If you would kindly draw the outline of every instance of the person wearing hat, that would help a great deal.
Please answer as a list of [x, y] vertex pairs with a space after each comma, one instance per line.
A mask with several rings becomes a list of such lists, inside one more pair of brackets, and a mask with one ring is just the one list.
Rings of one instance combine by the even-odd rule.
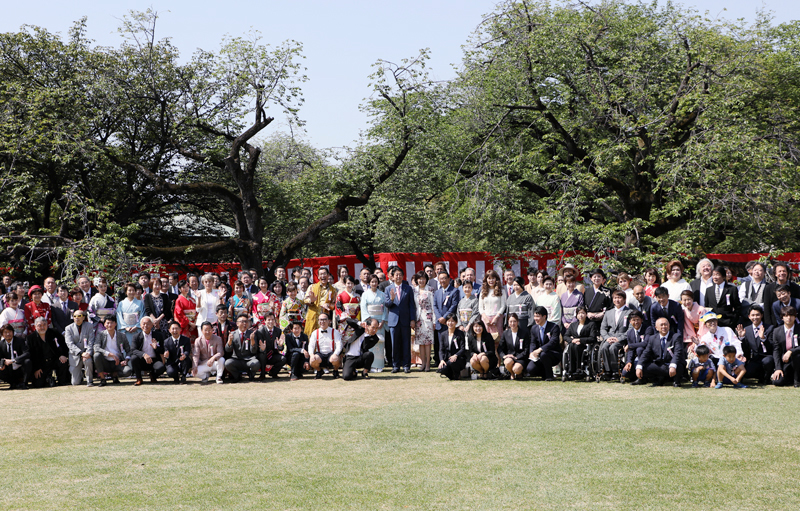
[[74, 386], [80, 385], [82, 377], [81, 373], [84, 372], [88, 388], [93, 386], [93, 348], [95, 336], [95, 331], [92, 325], [88, 320], [88, 312], [79, 309], [74, 311], [72, 316], [73, 322], [66, 327], [65, 332], [65, 340], [69, 353], [69, 370], [71, 374], [71, 384]]
[[708, 332], [700, 338], [698, 345], [705, 345], [709, 347], [711, 357], [714, 363], [714, 367], [717, 367], [723, 357], [723, 348], [726, 346], [734, 346], [736, 350], [736, 357], [741, 360], [744, 358], [741, 343], [737, 336], [731, 328], [719, 325], [720, 316], [713, 312], [706, 312], [700, 319], [701, 323], [705, 324]]
[[558, 272], [558, 275], [564, 277], [564, 284], [558, 284], [556, 291], [559, 296], [563, 295], [567, 291], [566, 284], [566, 280], [568, 275], [572, 275], [576, 282], [575, 288], [581, 292], [581, 293], [585, 293], [585, 287], [581, 281], [580, 281], [578, 272], [574, 265], [570, 263], [566, 263]]
[[50, 305], [42, 300], [43, 291], [40, 285], [33, 285], [28, 291], [28, 297], [32, 300], [24, 305], [25, 316], [28, 326], [28, 332], [34, 332], [34, 322], [38, 317], [42, 317], [46, 319], [48, 328], [52, 327], [52, 313]]

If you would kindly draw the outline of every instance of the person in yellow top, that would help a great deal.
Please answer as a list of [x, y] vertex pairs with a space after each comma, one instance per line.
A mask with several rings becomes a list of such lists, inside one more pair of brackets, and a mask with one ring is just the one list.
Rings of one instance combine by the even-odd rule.
[[330, 276], [327, 268], [322, 267], [318, 271], [318, 282], [309, 287], [304, 298], [304, 302], [308, 307], [304, 332], [310, 336], [318, 327], [318, 319], [320, 314], [324, 312], [330, 317], [335, 307], [337, 292], [335, 288], [329, 282]]

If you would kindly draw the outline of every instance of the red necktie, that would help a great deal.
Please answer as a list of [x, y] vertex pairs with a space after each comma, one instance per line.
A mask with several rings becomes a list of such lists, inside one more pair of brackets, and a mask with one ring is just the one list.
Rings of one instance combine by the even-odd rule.
[[792, 337], [793, 329], [791, 330], [786, 330], [786, 349], [787, 351], [792, 349]]

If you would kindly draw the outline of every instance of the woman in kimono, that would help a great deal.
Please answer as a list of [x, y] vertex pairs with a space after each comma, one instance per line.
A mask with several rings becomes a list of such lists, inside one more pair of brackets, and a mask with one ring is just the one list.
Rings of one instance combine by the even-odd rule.
[[5, 296], [5, 301], [7, 306], [0, 314], [0, 326], [8, 324], [14, 329], [14, 336], [22, 338], [27, 337], [27, 324], [23, 308], [19, 306], [19, 296], [14, 292], [8, 292]]
[[196, 303], [190, 294], [190, 286], [186, 280], [182, 280], [177, 284], [181, 295], [175, 300], [174, 319], [181, 325], [181, 334], [187, 336], [192, 340], [198, 337], [196, 322]]
[[576, 312], [578, 307], [584, 306], [584, 295], [580, 291], [576, 289], [576, 282], [574, 276], [568, 275], [565, 280], [567, 291], [562, 294], [560, 298], [562, 309], [562, 332], [569, 328], [570, 325], [577, 320]]
[[710, 310], [694, 302], [694, 296], [692, 291], [683, 291], [681, 295], [681, 303], [684, 314], [683, 338], [687, 356], [694, 356], [694, 351], [700, 340], [709, 330], [705, 323], [700, 321], [701, 317]]
[[270, 312], [277, 318], [280, 314], [281, 302], [269, 289], [267, 281], [265, 277], [260, 277], [259, 282], [260, 292], [253, 296], [253, 304], [252, 309], [254, 328], [264, 324], [267, 313]]
[[386, 325], [388, 317], [388, 310], [385, 304], [387, 300], [385, 293], [378, 288], [380, 280], [376, 274], [369, 277], [369, 288], [364, 291], [361, 297], [361, 320], [364, 321], [369, 318], [376, 318], [379, 322], [377, 335], [380, 341], [370, 350], [375, 355], [371, 371], [374, 372], [379, 372], [383, 371], [385, 364], [385, 339]]
[[288, 295], [282, 304], [279, 320], [280, 328], [285, 332], [291, 332], [291, 327], [294, 322], [300, 322], [304, 327], [305, 319], [305, 315], [306, 307], [302, 300], [297, 297], [298, 289], [295, 283], [291, 282], [286, 285]]
[[116, 313], [117, 323], [117, 332], [124, 333], [130, 345], [134, 337], [140, 330], [140, 323], [141, 319], [144, 315], [144, 305], [142, 300], [136, 298], [137, 289], [135, 283], [130, 282], [125, 285], [126, 298], [119, 303]]
[[249, 315], [252, 305], [251, 299], [244, 295], [245, 285], [241, 280], [237, 280], [234, 285], [234, 293], [229, 300], [229, 318], [238, 318], [239, 314], [244, 313], [248, 313]]
[[458, 321], [457, 326], [462, 331], [467, 332], [473, 323], [480, 320], [479, 308], [479, 301], [478, 297], [472, 294], [474, 287], [472, 281], [466, 280], [462, 283], [461, 290], [462, 297], [457, 306]]
[[522, 277], [516, 277], [512, 284], [514, 292], [506, 298], [506, 307], [507, 313], [517, 313], [519, 324], [519, 329], [525, 337], [529, 334], [531, 325], [534, 323], [533, 316], [533, 310], [536, 305], [533, 298], [524, 288], [524, 282]]
[[346, 325], [346, 319], [353, 319], [359, 321], [361, 314], [360, 299], [358, 295], [354, 290], [355, 284], [355, 280], [349, 275], [345, 277], [345, 289], [338, 294], [336, 304], [336, 313], [339, 324]]
[[106, 279], [101, 277], [97, 277], [94, 282], [98, 292], [90, 298], [89, 307], [89, 315], [90, 319], [94, 325], [96, 335], [105, 330], [104, 322], [107, 317], [112, 316], [116, 317], [116, 303], [111, 296], [107, 295], [108, 287]]
[[417, 313], [414, 344], [418, 346], [419, 354], [419, 360], [414, 362], [418, 363], [421, 371], [426, 372], [430, 370], [431, 352], [431, 348], [434, 341], [434, 323], [433, 300], [433, 292], [427, 287], [428, 281], [428, 276], [423, 270], [414, 276], [417, 286], [414, 293]]

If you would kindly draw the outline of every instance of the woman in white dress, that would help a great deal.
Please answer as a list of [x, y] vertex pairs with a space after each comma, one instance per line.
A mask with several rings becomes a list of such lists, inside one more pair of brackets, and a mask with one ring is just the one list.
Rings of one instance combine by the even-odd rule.
[[197, 325], [202, 325], [202, 323], [207, 321], [213, 323], [216, 319], [216, 306], [221, 303], [218, 292], [213, 286], [214, 280], [212, 274], [205, 274], [202, 278], [202, 282], [204, 289], [197, 291], [196, 300]]
[[415, 345], [419, 347], [420, 369], [423, 372], [430, 371], [431, 349], [434, 339], [434, 329], [433, 294], [427, 286], [428, 280], [428, 275], [423, 271], [416, 274], [413, 278], [417, 281], [417, 286], [415, 290], [415, 296], [417, 315], [417, 319], [415, 333]]
[[684, 269], [683, 264], [678, 260], [673, 260], [666, 264], [666, 278], [662, 286], [666, 288], [669, 292], [669, 299], [681, 304], [681, 293], [687, 290], [691, 290], [691, 286], [682, 277]]

